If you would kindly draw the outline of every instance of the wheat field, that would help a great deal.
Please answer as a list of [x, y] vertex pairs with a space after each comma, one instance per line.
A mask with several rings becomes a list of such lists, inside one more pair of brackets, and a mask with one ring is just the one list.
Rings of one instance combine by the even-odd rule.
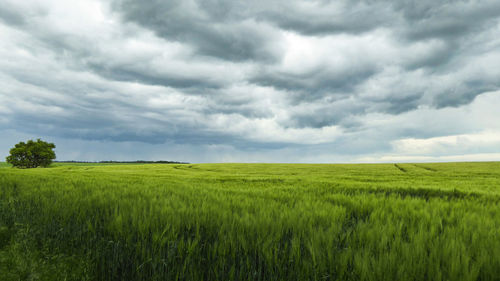
[[0, 170], [0, 280], [306, 280], [500, 280], [500, 162], [478, 163], [390, 164], [186, 164], [139, 165], [55, 164], [51, 168], [15, 169], [2, 164]]

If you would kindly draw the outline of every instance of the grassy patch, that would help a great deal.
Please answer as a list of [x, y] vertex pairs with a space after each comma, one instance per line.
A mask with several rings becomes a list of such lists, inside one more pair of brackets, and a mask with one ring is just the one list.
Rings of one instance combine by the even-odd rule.
[[496, 280], [500, 274], [500, 163], [485, 163], [322, 165], [284, 164], [94, 165], [74, 165], [58, 164], [48, 169], [0, 169], [0, 270], [8, 280], [321, 280]]

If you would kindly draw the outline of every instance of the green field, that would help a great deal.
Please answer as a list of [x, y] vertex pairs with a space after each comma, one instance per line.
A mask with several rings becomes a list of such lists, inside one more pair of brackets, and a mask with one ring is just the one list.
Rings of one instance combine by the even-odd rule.
[[500, 280], [500, 162], [484, 163], [327, 165], [281, 164], [91, 165], [56, 165], [50, 168], [22, 170], [5, 167], [0, 169], [0, 280], [303, 280]]

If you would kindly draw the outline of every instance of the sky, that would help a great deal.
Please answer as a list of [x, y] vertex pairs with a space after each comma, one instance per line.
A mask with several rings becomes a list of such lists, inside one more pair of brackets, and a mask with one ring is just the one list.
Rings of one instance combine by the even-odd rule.
[[261, 162], [328, 163], [475, 161], [500, 160], [500, 0], [449, 1], [439, 0], [346, 0], [336, 1], [314, 0], [174, 0], [0, 0], [0, 159], [4, 159], [11, 147], [20, 141], [39, 138], [56, 144], [57, 160], [167, 160], [193, 162]]

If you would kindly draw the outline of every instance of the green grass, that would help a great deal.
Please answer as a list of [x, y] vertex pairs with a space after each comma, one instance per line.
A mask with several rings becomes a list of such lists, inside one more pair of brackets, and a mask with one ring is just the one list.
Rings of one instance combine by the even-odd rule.
[[52, 168], [23, 170], [8, 168], [0, 170], [0, 280], [500, 280], [500, 162], [484, 163], [327, 165], [283, 164], [91, 165], [56, 165]]
[[63, 162], [53, 162], [50, 167], [55, 168], [53, 167], [68, 166], [111, 166], [130, 165], [146, 165], [143, 163], [91, 163], [93, 162], [85, 163]]

